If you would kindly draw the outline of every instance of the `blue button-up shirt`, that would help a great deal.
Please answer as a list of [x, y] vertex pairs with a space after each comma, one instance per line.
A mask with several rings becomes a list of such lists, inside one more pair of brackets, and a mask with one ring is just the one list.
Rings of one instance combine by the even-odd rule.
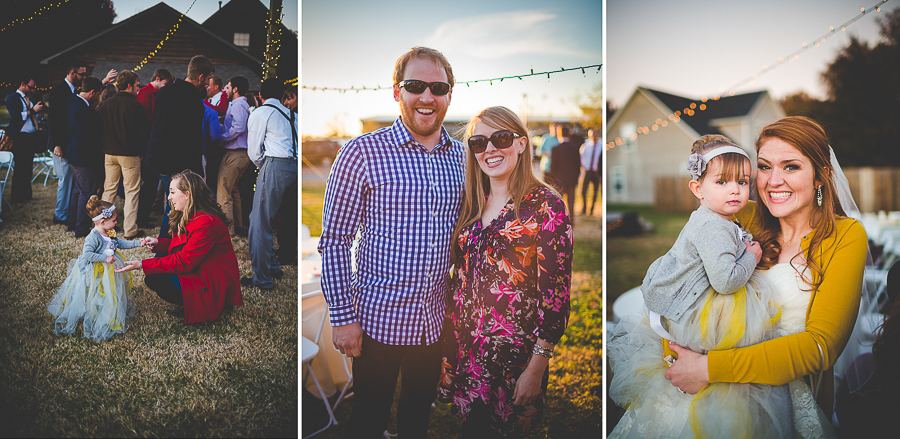
[[[432, 344], [438, 340], [445, 312], [449, 273], [451, 236], [456, 223], [464, 182], [465, 148], [442, 128], [440, 144], [431, 151], [415, 140], [398, 118], [393, 125], [353, 139], [340, 150], [327, 183], [323, 215], [323, 227], [319, 248], [323, 261], [322, 289], [329, 306], [331, 324], [336, 327], [359, 321], [363, 331], [379, 342], [396, 345]], [[356, 257], [357, 272], [351, 273], [351, 245], [358, 231], [360, 235]]]

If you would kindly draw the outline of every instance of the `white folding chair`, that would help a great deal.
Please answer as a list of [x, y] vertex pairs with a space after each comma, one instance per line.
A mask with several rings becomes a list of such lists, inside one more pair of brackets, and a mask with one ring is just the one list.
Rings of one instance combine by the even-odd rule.
[[3, 196], [9, 176], [13, 168], [13, 153], [6, 151], [0, 151], [0, 212], [2, 212], [3, 202], [7, 202], [6, 203], [12, 211], [12, 207], [9, 201]]
[[350, 361], [347, 356], [342, 356], [345, 373], [347, 374], [348, 380], [342, 390], [337, 400], [332, 408], [332, 411], [335, 411], [340, 402], [344, 399], [349, 397], [353, 395], [353, 392], [347, 393], [351, 386], [353, 381], [353, 375], [351, 372]]
[[302, 363], [305, 367], [308, 374], [307, 379], [311, 377], [323, 401], [329, 416], [329, 422], [325, 427], [305, 437], [307, 438], [311, 437], [324, 431], [332, 426], [337, 424], [332, 408], [313, 370], [312, 365], [313, 360], [319, 352], [319, 339], [322, 333], [325, 320], [325, 314], [326, 308], [322, 307], [314, 310], [308, 315], [303, 315], [303, 320], [307, 320], [315, 318], [319, 318], [318, 328], [315, 335], [314, 340], [309, 340], [306, 336], [302, 336], [301, 352], [302, 358]]
[[38, 156], [35, 156], [33, 161], [37, 172], [33, 175], [32, 182], [33, 182], [42, 175], [45, 175], [44, 186], [46, 186], [48, 179], [51, 178], [58, 179], [55, 173], [55, 169], [50, 152], [46, 151]]

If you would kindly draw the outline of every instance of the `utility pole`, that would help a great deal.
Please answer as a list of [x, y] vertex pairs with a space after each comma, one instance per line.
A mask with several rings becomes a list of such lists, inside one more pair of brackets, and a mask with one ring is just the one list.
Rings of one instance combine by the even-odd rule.
[[276, 70], [279, 47], [281, 43], [280, 38], [280, 21], [282, 9], [282, 0], [270, 0], [270, 5], [268, 25], [266, 50], [264, 56], [265, 59], [263, 67], [263, 80], [276, 77]]

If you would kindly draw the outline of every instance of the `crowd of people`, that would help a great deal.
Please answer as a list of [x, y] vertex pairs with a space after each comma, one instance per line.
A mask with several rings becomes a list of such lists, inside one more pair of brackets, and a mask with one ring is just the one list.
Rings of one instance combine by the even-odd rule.
[[[542, 172], [543, 180], [554, 186], [566, 200], [569, 212], [575, 214], [575, 199], [578, 182], [583, 172], [581, 188], [582, 208], [581, 215], [593, 215], [601, 187], [603, 143], [599, 140], [600, 134], [599, 128], [588, 128], [586, 140], [583, 134], [575, 132], [571, 124], [561, 123], [550, 123], [548, 132], [542, 136], [540, 144], [535, 150], [536, 159], [539, 158], [539, 168]], [[593, 192], [589, 199], [588, 195], [592, 187]]]
[[[153, 264], [87, 256], [76, 268], [94, 264], [111, 264], [116, 273], [149, 266], [174, 278], [182, 297], [174, 298], [170, 290], [148, 277], [147, 285], [169, 302], [185, 305], [185, 323], [216, 318], [225, 304], [240, 304], [240, 286], [273, 290], [273, 279], [282, 277], [281, 263], [295, 264], [297, 249], [297, 89], [286, 87], [283, 79], [271, 78], [261, 82], [258, 93], [251, 92], [249, 79], [240, 75], [225, 79], [214, 75], [215, 67], [204, 55], [194, 56], [189, 62], [185, 79], [178, 79], [167, 69], [157, 69], [142, 88], [137, 72], [111, 70], [101, 79], [87, 74], [87, 63], [73, 62], [66, 70], [66, 76], [39, 100], [34, 77], [24, 77], [5, 101], [11, 118], [7, 131], [10, 141], [3, 144], [14, 153], [14, 169], [11, 184], [11, 202], [25, 204], [32, 199], [31, 185], [34, 155], [50, 150], [58, 185], [52, 223], [63, 226], [77, 238], [87, 238], [94, 231], [106, 238], [111, 223], [121, 224], [120, 249], [141, 245], [157, 251]], [[240, 280], [230, 236], [248, 235], [253, 274]], [[209, 242], [190, 242], [199, 238], [182, 235], [212, 218], [220, 222], [224, 233], [214, 235], [225, 248], [214, 251]], [[210, 288], [223, 277], [207, 275], [213, 262], [234, 281], [226, 288]], [[209, 253], [230, 254], [233, 264], [210, 260]], [[102, 240], [98, 238], [86, 245], [82, 256], [95, 253]], [[124, 198], [123, 210], [114, 211], [116, 196]], [[142, 229], [159, 227], [159, 232], [147, 237]], [[153, 213], [163, 213], [161, 222], [152, 222]], [[275, 228], [278, 232], [279, 254], [275, 254]], [[186, 197], [187, 203], [177, 204], [179, 192]], [[198, 253], [186, 254], [180, 242]], [[205, 295], [216, 297], [214, 310]], [[98, 199], [105, 207], [98, 218]], [[174, 179], [181, 185], [171, 188]], [[196, 311], [199, 302], [205, 309]]]

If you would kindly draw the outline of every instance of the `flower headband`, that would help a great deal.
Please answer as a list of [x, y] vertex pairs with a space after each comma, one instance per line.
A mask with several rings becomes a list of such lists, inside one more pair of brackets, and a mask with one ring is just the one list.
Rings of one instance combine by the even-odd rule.
[[687, 163], [687, 170], [692, 177], [692, 180], [698, 180], [705, 171], [709, 162], [714, 158], [722, 154], [731, 153], [741, 154], [749, 159], [748, 154], [741, 148], [731, 145], [727, 145], [713, 150], [703, 155], [696, 153], [691, 154], [688, 158]]
[[102, 210], [100, 214], [92, 218], [92, 221], [97, 221], [110, 218], [113, 214], [115, 209], [114, 205]]

